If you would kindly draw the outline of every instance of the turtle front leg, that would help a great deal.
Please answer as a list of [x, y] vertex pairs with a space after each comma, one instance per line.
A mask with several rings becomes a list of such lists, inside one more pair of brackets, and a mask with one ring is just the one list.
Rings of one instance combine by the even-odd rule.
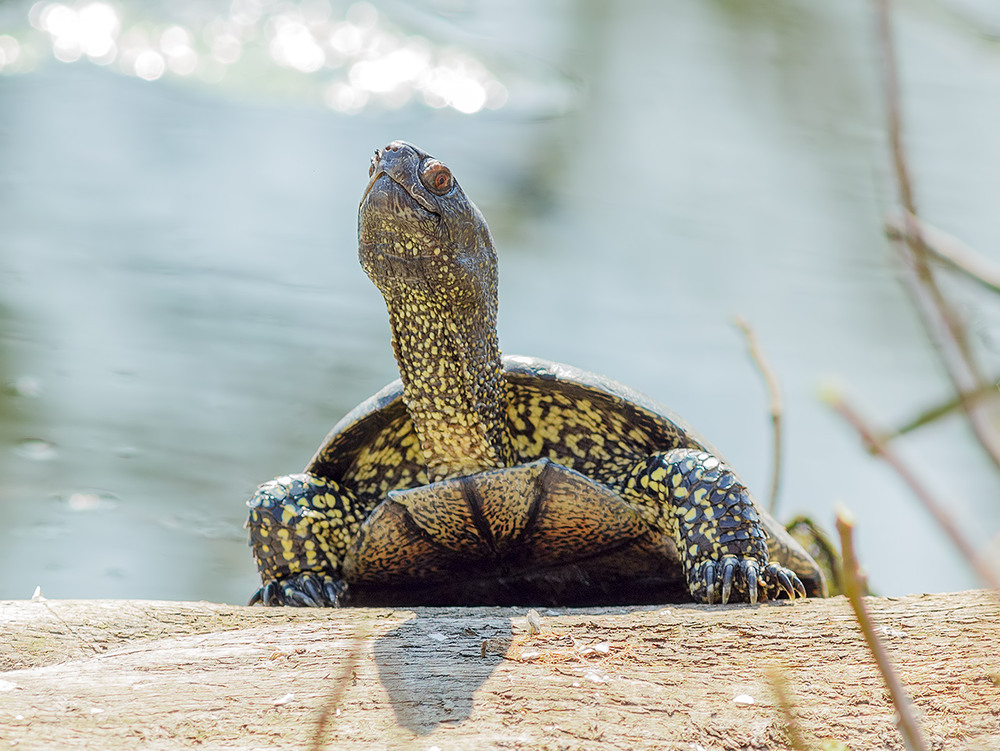
[[247, 504], [250, 509], [247, 524], [251, 546], [263, 584], [250, 599], [249, 604], [259, 603], [270, 606], [336, 607], [342, 604], [346, 591], [340, 568], [344, 552], [359, 527], [357, 498], [354, 493], [332, 481], [305, 473], [280, 477], [260, 485]]
[[769, 560], [766, 533], [750, 493], [727, 465], [708, 452], [687, 448], [655, 453], [633, 467], [623, 486], [623, 495], [641, 509], [648, 521], [673, 537], [683, 564], [689, 590], [694, 600], [708, 603], [738, 601], [756, 602], [759, 597], [806, 596], [805, 587], [793, 571]]

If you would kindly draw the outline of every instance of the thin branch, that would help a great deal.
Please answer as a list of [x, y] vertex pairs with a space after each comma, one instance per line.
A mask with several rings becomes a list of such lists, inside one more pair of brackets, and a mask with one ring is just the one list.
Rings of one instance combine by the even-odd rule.
[[889, 0], [876, 0], [878, 32], [883, 54], [883, 71], [890, 144], [901, 202], [909, 215], [916, 216], [917, 212], [905, 153], [903, 149], [901, 133], [902, 129], [900, 109], [900, 98], [896, 58], [890, 18]]
[[[962, 409], [963, 397], [957, 395], [942, 403], [926, 409], [911, 420], [892, 431], [880, 436], [880, 440], [887, 443], [896, 438], [916, 430], [954, 412]], [[977, 392], [963, 395], [966, 402], [972, 403], [1000, 396], [1000, 391], [992, 382], [984, 385]]]
[[809, 745], [806, 741], [806, 737], [801, 725], [795, 713], [794, 703], [786, 674], [782, 671], [775, 669], [766, 672], [779, 711], [783, 717], [789, 744], [793, 751], [809, 751]]
[[[832, 405], [858, 433], [871, 451], [882, 458], [893, 468], [947, 535], [953, 544], [966, 559], [981, 579], [996, 592], [1000, 593], [1000, 582], [990, 566], [976, 551], [956, 525], [952, 516], [946, 512], [943, 505], [932, 496], [909, 468], [886, 444], [857, 412], [838, 396], [831, 400]], [[846, 557], [843, 564], [847, 567]]]
[[889, 137], [900, 198], [904, 208], [905, 242], [895, 241], [894, 245], [903, 261], [903, 281], [956, 390], [962, 400], [962, 406], [978, 439], [996, 466], [1000, 469], [1000, 440], [982, 409], [967, 399], [964, 395], [977, 392], [985, 383], [972, 354], [966, 334], [958, 316], [946, 301], [935, 280], [928, 259], [931, 254], [923, 237], [920, 224], [916, 221], [917, 213], [911, 179], [902, 140], [899, 87], [888, 0], [875, 0], [879, 35], [882, 51]]
[[327, 700], [319, 710], [308, 751], [321, 751], [327, 746], [326, 737], [331, 720], [339, 711], [348, 687], [353, 681], [354, 671], [360, 660], [360, 656], [364, 646], [364, 635], [359, 624], [354, 635], [347, 645], [347, 657], [338, 676], [335, 680], [333, 690]]
[[[911, 273], [912, 269], [906, 268], [902, 277], [911, 294], [913, 300], [957, 394], [962, 408], [976, 437], [993, 463], [1000, 469], [1000, 439], [994, 430], [988, 414], [983, 411], [982, 404], [970, 396], [990, 386], [980, 374], [968, 351], [963, 333], [961, 340], [957, 339], [948, 324], [949, 316], [943, 313], [941, 305], [936, 303], [934, 297], [926, 293], [919, 280]], [[906, 254], [912, 258], [914, 254]], [[939, 292], [935, 286], [934, 291]]]
[[772, 440], [773, 450], [772, 471], [768, 507], [769, 512], [773, 515], [776, 509], [780, 490], [782, 459], [782, 425], [783, 407], [779, 382], [773, 370], [769, 365], [760, 346], [755, 332], [746, 319], [737, 316], [734, 321], [744, 334], [750, 354], [764, 380], [769, 396], [769, 408], [772, 425]]
[[[994, 292], [1000, 292], [1000, 265], [986, 258], [953, 236], [911, 214], [905, 217], [888, 216], [885, 221], [886, 232], [890, 238], [913, 242], [921, 242], [934, 257]], [[918, 228], [919, 236], [910, 236], [909, 231], [910, 225]]]
[[875, 660], [890, 693], [899, 718], [899, 728], [905, 744], [910, 751], [930, 751], [913, 713], [909, 698], [878, 636], [861, 595], [861, 578], [860, 569], [853, 545], [853, 518], [845, 508], [839, 508], [837, 512], [836, 525], [840, 536], [844, 569], [845, 592], [851, 604], [867, 645]]
[[40, 588], [36, 588], [36, 596], [31, 600], [40, 602], [52, 616], [56, 618], [68, 632], [74, 637], [79, 640], [84, 647], [88, 648], [97, 654], [102, 653], [93, 642], [88, 640], [83, 637], [65, 620], [55, 611], [46, 599], [41, 596]]

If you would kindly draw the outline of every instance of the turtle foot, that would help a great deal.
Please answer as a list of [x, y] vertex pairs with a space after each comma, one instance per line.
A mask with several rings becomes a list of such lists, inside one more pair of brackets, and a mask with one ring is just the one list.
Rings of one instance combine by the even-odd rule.
[[806, 596], [805, 587], [797, 575], [791, 570], [776, 563], [767, 563], [762, 569], [757, 559], [740, 557], [735, 555], [727, 555], [718, 560], [704, 561], [693, 568], [688, 576], [689, 590], [696, 601], [708, 604], [746, 602], [756, 604], [759, 600], [802, 597]]
[[268, 581], [250, 598], [248, 605], [261, 604], [265, 606], [318, 607], [341, 607], [347, 588], [345, 583], [328, 575], [312, 572], [303, 572], [283, 579]]
[[762, 571], [761, 575], [767, 595], [771, 599], [787, 599], [792, 600], [798, 597], [807, 598], [807, 592], [804, 584], [796, 573], [785, 566], [772, 562], [766, 565]]

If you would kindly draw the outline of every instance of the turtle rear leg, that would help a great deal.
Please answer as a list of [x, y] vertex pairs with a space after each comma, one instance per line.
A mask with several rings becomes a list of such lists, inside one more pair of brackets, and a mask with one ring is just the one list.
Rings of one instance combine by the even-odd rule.
[[260, 485], [248, 503], [250, 509], [247, 524], [251, 546], [263, 584], [251, 598], [249, 604], [332, 607], [341, 605], [347, 591], [341, 575], [341, 564], [345, 550], [359, 527], [357, 498], [354, 493], [332, 481], [306, 473], [280, 477]]
[[769, 561], [767, 535], [752, 497], [730, 468], [710, 453], [696, 449], [680, 448], [651, 455], [633, 467], [622, 488], [623, 495], [641, 508], [647, 521], [673, 537], [682, 562], [690, 593], [695, 600], [702, 602], [757, 601], [758, 597], [805, 596], [805, 587], [794, 572], [778, 563]]

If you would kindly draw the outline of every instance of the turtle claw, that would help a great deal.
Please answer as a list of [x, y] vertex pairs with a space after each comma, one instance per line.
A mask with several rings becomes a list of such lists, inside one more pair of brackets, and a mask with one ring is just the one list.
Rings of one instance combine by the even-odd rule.
[[789, 599], [794, 599], [796, 594], [794, 586], [788, 575], [783, 570], [778, 569], [775, 574], [778, 587], [788, 595]]
[[693, 569], [689, 577], [689, 588], [694, 599], [707, 604], [743, 602], [753, 604], [782, 595], [793, 600], [797, 594], [804, 596], [804, 587], [792, 571], [775, 563], [762, 565], [756, 558], [743, 558], [733, 555], [724, 555], [721, 560], [704, 561]]
[[266, 582], [250, 599], [248, 605], [261, 604], [265, 606], [321, 607], [340, 607], [347, 587], [343, 582], [328, 575], [311, 572], [303, 572], [287, 578]]
[[726, 555], [720, 560], [707, 560], [696, 566], [689, 574], [689, 588], [694, 600], [709, 604], [727, 604], [740, 601], [756, 603], [763, 584], [760, 580], [759, 565], [755, 560], [740, 558], [734, 555]]
[[724, 605], [729, 603], [730, 598], [732, 591], [733, 579], [736, 567], [735, 559], [731, 557], [727, 557], [724, 561], [723, 568], [723, 577], [721, 601]]
[[260, 604], [266, 606], [274, 606], [281, 605], [280, 598], [280, 588], [277, 581], [270, 581], [257, 590], [249, 600], [248, 605]]
[[794, 600], [797, 596], [803, 598], [807, 597], [805, 586], [795, 572], [776, 563], [769, 563], [762, 572], [762, 577], [766, 588], [774, 590], [777, 597], [783, 594], [790, 600]]
[[346, 590], [346, 585], [339, 581], [326, 576], [323, 585], [323, 591], [326, 601], [334, 604], [334, 606], [339, 606]]
[[705, 566], [703, 577], [705, 583], [707, 604], [714, 604], [715, 595], [717, 583], [716, 578], [715, 565], [714, 561], [709, 561]]
[[286, 602], [284, 604], [294, 607], [319, 607], [318, 603], [311, 597], [303, 592], [293, 590], [285, 593]]
[[314, 575], [309, 577], [302, 577], [302, 586], [309, 600], [308, 606], [317, 606], [317, 604], [324, 601], [325, 597], [320, 584]]
[[748, 592], [748, 599], [751, 605], [756, 605], [758, 601], [758, 584], [760, 580], [759, 570], [755, 561], [747, 561], [744, 567], [744, 571], [746, 579]]

